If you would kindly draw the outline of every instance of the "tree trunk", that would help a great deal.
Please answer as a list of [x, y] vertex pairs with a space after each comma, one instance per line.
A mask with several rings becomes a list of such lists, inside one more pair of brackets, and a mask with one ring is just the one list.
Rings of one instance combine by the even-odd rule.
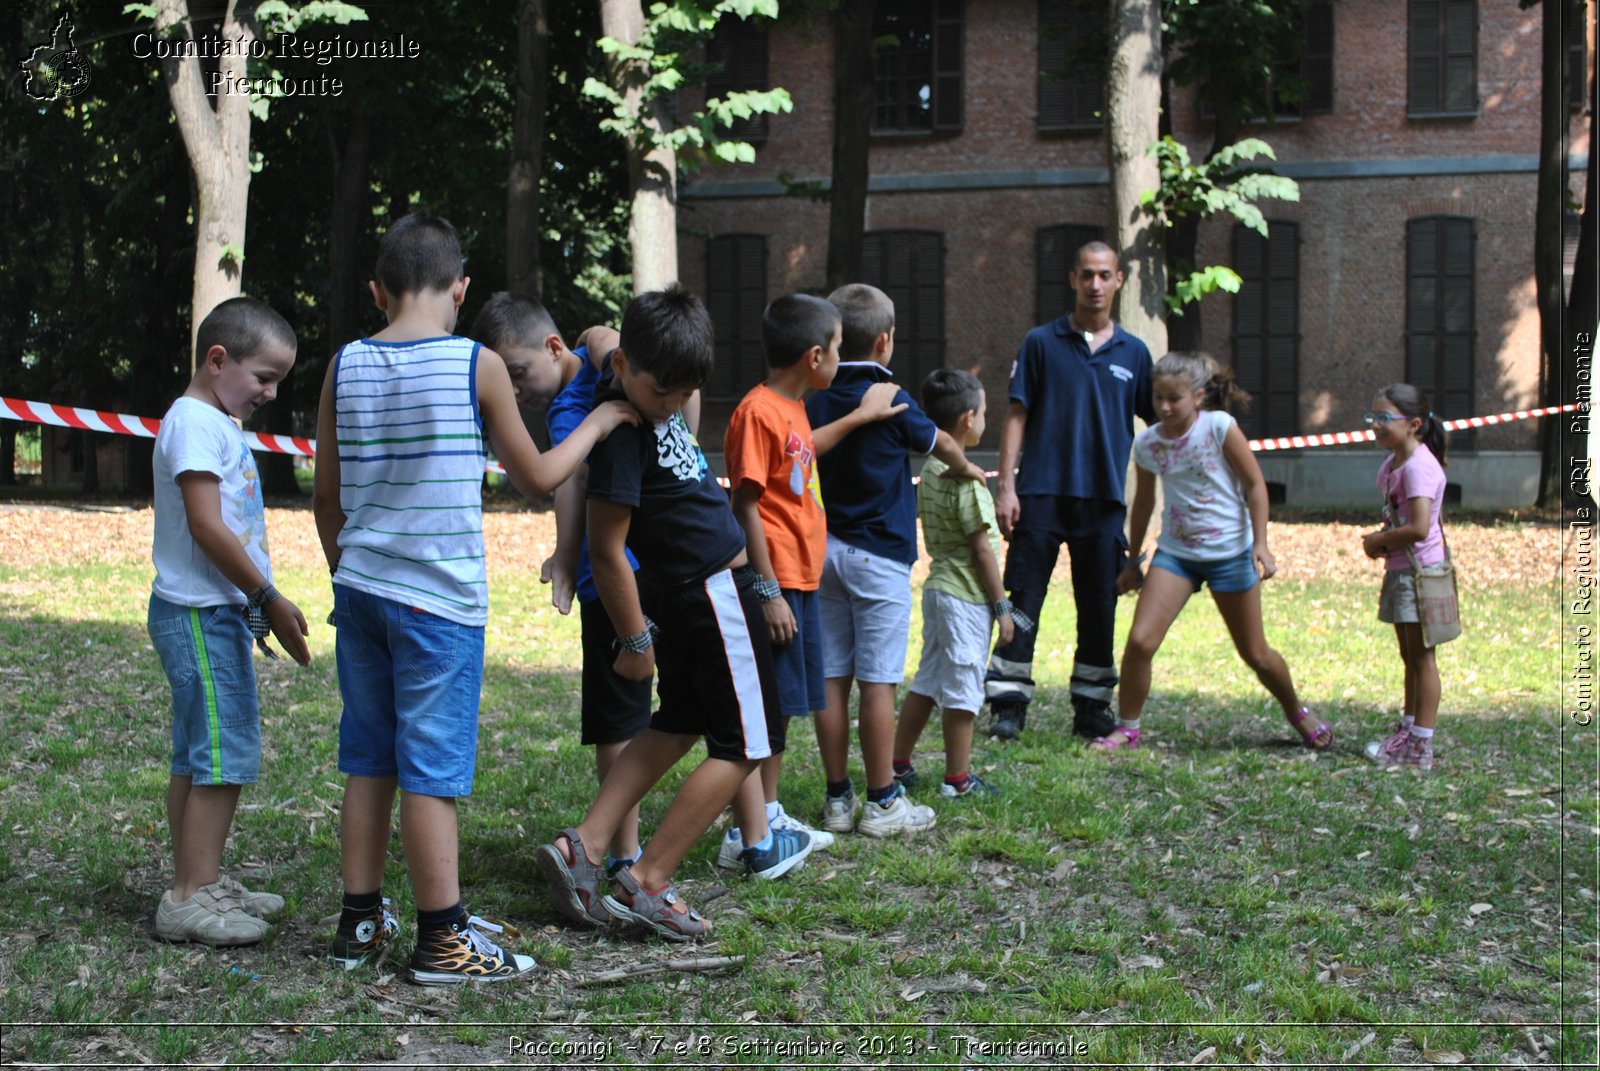
[[372, 156], [373, 122], [367, 109], [353, 109], [345, 114], [342, 130], [330, 133], [330, 148], [333, 158], [333, 195], [330, 209], [328, 247], [329, 294], [327, 343], [331, 351], [362, 336], [363, 310], [370, 305], [370, 296], [365, 286], [367, 270], [358, 260], [363, 232], [370, 226], [370, 168]]
[[[217, 304], [240, 293], [249, 181], [249, 96], [241, 84], [246, 75], [246, 56], [257, 35], [253, 16], [255, 0], [229, 0], [218, 35], [235, 44], [219, 60], [210, 86], [195, 55], [161, 61], [170, 99], [197, 186], [196, 251], [191, 308], [191, 351], [199, 323]], [[186, 0], [158, 0], [156, 35], [170, 39], [191, 40], [195, 37]], [[216, 85], [214, 98], [206, 91]]]
[[542, 294], [540, 251], [540, 185], [545, 111], [547, 96], [549, 24], [546, 0], [518, 0], [518, 53], [511, 161], [507, 184], [507, 290], [536, 297]]
[[[1581, 354], [1587, 370], [1592, 376], [1597, 334], [1600, 330], [1600, 232], [1600, 216], [1597, 212], [1597, 203], [1600, 199], [1600, 174], [1597, 170], [1597, 153], [1594, 138], [1594, 114], [1600, 102], [1600, 81], [1590, 77], [1588, 106], [1589, 148], [1584, 197], [1572, 282], [1566, 311], [1565, 338], [1566, 344], [1562, 359], [1569, 388], [1558, 400], [1564, 402], [1575, 397]], [[1595, 487], [1596, 471], [1592, 414], [1583, 414], [1583, 421], [1573, 421], [1566, 414], [1561, 418], [1547, 418], [1547, 423], [1558, 423], [1569, 431], [1564, 455], [1570, 459], [1587, 459], [1590, 463], [1589, 491], [1591, 499], [1600, 499]], [[1582, 501], [1567, 480], [1568, 492], [1584, 506], [1591, 503]], [[1592, 393], [1585, 391], [1585, 398], [1592, 401]]]
[[[1549, 0], [1542, 4], [1542, 87], [1540, 111], [1540, 153], [1535, 206], [1535, 267], [1536, 297], [1540, 320], [1540, 397], [1542, 405], [1558, 404], [1564, 394], [1561, 317], [1562, 310], [1563, 210], [1567, 193], [1566, 146], [1567, 107], [1563, 86], [1565, 51], [1562, 29], [1563, 3]], [[1538, 505], [1545, 507], [1560, 504], [1567, 479], [1567, 460], [1562, 454], [1561, 419], [1544, 419], [1541, 438], [1541, 469]]]
[[834, 14], [835, 36], [833, 142], [826, 279], [829, 290], [860, 281], [870, 169], [869, 151], [874, 99], [872, 40], [875, 0], [861, 0], [855, 3], [843, 3]]
[[[634, 294], [666, 287], [677, 280], [676, 199], [676, 159], [672, 149], [654, 145], [648, 135], [629, 142], [628, 155], [631, 196], [629, 233], [632, 261]], [[663, 104], [658, 101], [646, 109], [643, 99], [643, 85], [649, 74], [642, 63], [611, 62], [612, 81], [630, 115], [641, 118], [652, 133], [662, 131], [670, 124]], [[600, 0], [602, 34], [625, 44], [636, 44], [645, 26], [640, 0]]]
[[1114, 0], [1112, 28], [1113, 50], [1109, 66], [1108, 109], [1109, 165], [1113, 232], [1126, 279], [1120, 293], [1117, 318], [1125, 328], [1143, 340], [1155, 354], [1167, 350], [1167, 330], [1163, 317], [1166, 286], [1162, 235], [1151, 219], [1141, 211], [1140, 196], [1159, 187], [1159, 167], [1147, 150], [1158, 138], [1162, 70], [1159, 0]]

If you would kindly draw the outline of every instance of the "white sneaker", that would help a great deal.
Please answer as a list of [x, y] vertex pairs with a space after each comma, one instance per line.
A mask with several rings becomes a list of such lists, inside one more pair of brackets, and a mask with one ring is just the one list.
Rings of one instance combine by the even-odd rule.
[[789, 813], [778, 803], [779, 812], [777, 816], [769, 821], [770, 828], [777, 830], [792, 830], [807, 833], [810, 837], [813, 851], [827, 851], [836, 841], [833, 833], [823, 830], [816, 829]]
[[177, 942], [192, 941], [219, 947], [234, 946], [257, 943], [269, 932], [270, 926], [264, 921], [245, 912], [238, 897], [223, 887], [220, 881], [199, 888], [189, 899], [174, 903], [170, 889], [164, 893], [156, 915], [156, 931], [164, 940]]
[[735, 826], [726, 833], [721, 842], [716, 860], [716, 866], [725, 869], [743, 869], [744, 865], [741, 855], [744, 848], [741, 830]]
[[887, 804], [869, 804], [864, 807], [857, 826], [857, 832], [870, 837], [883, 838], [899, 835], [914, 836], [923, 831], [934, 828], [937, 816], [931, 807], [909, 802], [901, 788]]
[[859, 799], [853, 791], [841, 797], [825, 796], [824, 816], [823, 825], [825, 830], [836, 834], [852, 832], [856, 826], [857, 815], [861, 807]]
[[217, 884], [240, 899], [242, 908], [246, 913], [258, 918], [266, 918], [282, 911], [285, 905], [283, 897], [273, 893], [251, 890], [238, 881], [225, 875], [219, 877]]

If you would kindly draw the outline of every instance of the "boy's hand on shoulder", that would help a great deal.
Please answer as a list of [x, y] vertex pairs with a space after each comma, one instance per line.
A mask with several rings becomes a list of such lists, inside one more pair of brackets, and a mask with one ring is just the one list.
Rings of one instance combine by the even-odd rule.
[[613, 666], [614, 672], [624, 679], [638, 681], [648, 681], [652, 678], [655, 667], [654, 646], [643, 652], [620, 650]]
[[908, 407], [908, 403], [895, 404], [894, 400], [901, 391], [900, 385], [890, 382], [873, 384], [864, 392], [856, 413], [867, 423], [881, 421], [905, 411]]
[[265, 606], [273, 635], [294, 661], [303, 666], [310, 664], [311, 656], [306, 638], [309, 633], [307, 620], [297, 606], [285, 597], [280, 596]]
[[963, 464], [956, 466], [951, 466], [940, 474], [941, 478], [986, 481], [987, 476], [983, 469], [968, 458], [963, 458]]
[[762, 603], [763, 613], [768, 626], [772, 644], [776, 646], [788, 646], [794, 641], [797, 631], [797, 623], [786, 600], [781, 597]]
[[540, 583], [551, 585], [551, 605], [563, 615], [570, 614], [575, 591], [575, 575], [560, 554], [553, 553], [542, 563], [540, 571]]
[[604, 439], [617, 427], [623, 424], [637, 425], [640, 421], [640, 415], [634, 407], [623, 400], [611, 400], [596, 406], [584, 423], [594, 422], [600, 439]]
[[620, 343], [620, 336], [614, 328], [606, 325], [593, 325], [582, 332], [575, 341], [575, 347], [586, 349], [592, 364], [598, 369], [602, 366], [603, 362]]

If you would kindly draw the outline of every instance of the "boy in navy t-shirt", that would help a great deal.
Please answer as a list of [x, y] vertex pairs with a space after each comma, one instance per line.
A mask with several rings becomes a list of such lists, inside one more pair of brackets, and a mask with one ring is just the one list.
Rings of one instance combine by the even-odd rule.
[[[536, 859], [565, 915], [604, 922], [608, 917], [679, 942], [706, 936], [711, 924], [679, 901], [671, 877], [693, 844], [705, 833], [759, 761], [784, 748], [784, 722], [778, 709], [767, 626], [746, 555], [744, 535], [680, 411], [709, 375], [712, 361], [710, 318], [698, 297], [676, 288], [636, 295], [623, 316], [620, 347], [612, 354], [611, 379], [602, 382], [596, 401], [624, 397], [643, 417], [640, 427], [590, 453], [588, 487], [589, 546], [595, 585], [618, 637], [614, 669], [623, 678], [647, 681], [658, 668], [660, 705], [647, 728], [621, 753], [583, 821], [540, 848]], [[614, 872], [610, 895], [601, 895], [607, 876], [596, 848], [609, 842], [626, 814], [703, 737], [708, 755], [687, 777], [637, 861]], [[626, 559], [630, 547], [640, 563], [637, 578]]]
[[[819, 597], [822, 626], [826, 708], [816, 716], [816, 731], [827, 781], [823, 828], [834, 833], [858, 832], [875, 837], [915, 834], [934, 825], [933, 809], [908, 802], [893, 776], [896, 689], [904, 676], [911, 612], [911, 568], [916, 559], [916, 506], [909, 457], [933, 454], [950, 466], [951, 478], [983, 478], [982, 471], [966, 459], [959, 444], [932, 423], [904, 390], [893, 400], [906, 408], [892, 418], [859, 427], [818, 461], [829, 536]], [[813, 427], [827, 425], [856, 409], [869, 386], [892, 380], [887, 367], [893, 352], [894, 304], [880, 289], [853, 283], [828, 296], [842, 318], [841, 362], [830, 388], [812, 394], [805, 404]], [[859, 734], [869, 799], [857, 822], [858, 805], [848, 770], [848, 706], [852, 680], [860, 684]]]

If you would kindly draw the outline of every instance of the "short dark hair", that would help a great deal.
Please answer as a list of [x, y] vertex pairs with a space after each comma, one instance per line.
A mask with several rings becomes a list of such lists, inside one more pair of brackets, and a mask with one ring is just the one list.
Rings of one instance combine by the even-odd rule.
[[811, 348], [820, 346], [826, 351], [841, 323], [841, 313], [831, 302], [813, 295], [791, 294], [774, 299], [764, 310], [761, 325], [761, 341], [767, 364], [772, 370], [793, 367]]
[[972, 373], [961, 369], [940, 368], [933, 371], [924, 380], [920, 388], [922, 408], [940, 430], [951, 431], [964, 413], [977, 410], [982, 402], [983, 387], [979, 379]]
[[380, 241], [374, 277], [391, 296], [446, 289], [462, 278], [464, 264], [457, 230], [449, 221], [434, 214], [418, 212], [403, 217], [391, 226]]
[[297, 347], [297, 340], [293, 329], [285, 318], [265, 302], [257, 298], [242, 296], [222, 301], [203, 319], [196, 333], [196, 365], [203, 363], [205, 356], [213, 346], [222, 346], [232, 360], [242, 361], [260, 352], [269, 342], [283, 345], [294, 351]]
[[1098, 239], [1093, 239], [1080, 246], [1075, 254], [1072, 265], [1072, 271], [1077, 271], [1083, 257], [1087, 253], [1108, 253], [1112, 255], [1117, 269], [1121, 270], [1120, 255], [1108, 243]]
[[876, 339], [880, 335], [893, 330], [895, 323], [894, 302], [880, 289], [869, 284], [857, 283], [844, 285], [829, 295], [828, 299], [839, 311], [842, 323], [841, 357], [845, 360], [860, 360], [870, 356]]
[[634, 296], [624, 311], [620, 331], [620, 346], [631, 369], [650, 373], [663, 389], [698, 388], [709, 379], [713, 365], [713, 325], [705, 306], [692, 292], [674, 285], [662, 290], [645, 292]]
[[539, 347], [549, 335], [560, 335], [555, 321], [544, 305], [533, 298], [505, 291], [494, 293], [475, 316], [469, 337], [491, 349], [503, 352], [502, 347], [516, 346]]

